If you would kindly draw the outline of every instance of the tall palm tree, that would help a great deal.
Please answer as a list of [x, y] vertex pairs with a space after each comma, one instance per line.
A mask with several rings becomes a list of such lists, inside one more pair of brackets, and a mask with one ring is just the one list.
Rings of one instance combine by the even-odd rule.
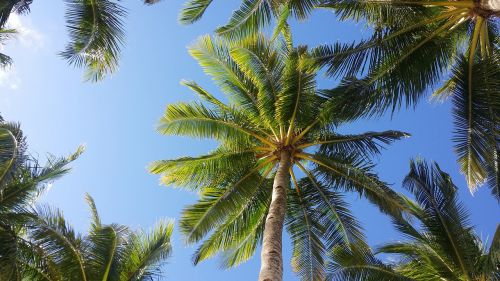
[[[455, 122], [455, 148], [462, 171], [465, 175], [471, 192], [475, 191], [477, 186], [487, 182], [496, 198], [500, 200], [500, 114], [500, 33], [499, 29], [500, 11], [497, 1], [449, 0], [442, 1], [366, 0], [326, 0], [322, 6], [333, 9], [341, 19], [364, 20], [375, 29], [371, 38], [352, 44], [339, 44], [318, 47], [314, 52], [319, 64], [326, 66], [329, 74], [336, 77], [345, 77], [338, 90], [345, 93], [346, 102], [343, 109], [357, 112], [364, 111], [365, 115], [378, 115], [389, 109], [395, 110], [403, 105], [413, 106], [432, 89], [436, 89], [433, 97], [439, 100], [452, 99]], [[357, 103], [350, 103], [354, 98]]]
[[167, 259], [171, 254], [171, 244], [170, 239], [173, 228], [173, 223], [168, 221], [161, 221], [148, 232], [140, 231], [132, 231], [126, 226], [115, 224], [102, 224], [93, 199], [87, 194], [86, 199], [90, 207], [92, 220], [88, 234], [83, 236], [75, 232], [66, 222], [60, 211], [45, 207], [36, 209], [36, 215], [28, 229], [28, 236], [36, 250], [34, 255], [24, 257], [23, 263], [27, 265], [23, 273], [28, 280], [84, 280], [115, 280], [119, 281], [158, 280], [163, 277], [162, 267]]
[[27, 250], [30, 246], [24, 235], [26, 230], [25, 226], [34, 217], [31, 205], [46, 188], [48, 183], [69, 171], [67, 165], [78, 157], [84, 148], [78, 149], [76, 153], [66, 158], [49, 158], [46, 165], [41, 166], [37, 160], [26, 154], [26, 142], [18, 124], [5, 122], [0, 115], [0, 280], [22, 280], [22, 267], [19, 263], [19, 257], [28, 252]]
[[369, 156], [380, 152], [381, 146], [408, 135], [397, 131], [373, 132], [355, 135], [342, 135], [335, 131], [337, 127], [346, 122], [345, 118], [332, 110], [335, 98], [317, 89], [315, 80], [318, 69], [309, 65], [310, 55], [305, 47], [293, 47], [290, 41], [268, 40], [259, 34], [237, 43], [218, 38], [202, 37], [190, 49], [191, 54], [228, 97], [229, 103], [223, 102], [194, 82], [182, 82], [205, 102], [183, 103], [168, 105], [158, 127], [160, 134], [214, 139], [220, 144], [213, 152], [197, 157], [183, 157], [171, 160], [158, 161], [152, 164], [151, 172], [162, 175], [162, 182], [167, 185], [172, 184], [200, 192], [200, 200], [185, 209], [180, 220], [180, 228], [189, 244], [202, 241], [193, 258], [194, 264], [223, 252], [223, 267], [230, 267], [245, 261], [252, 256], [258, 245], [262, 242], [260, 280], [282, 280], [282, 231], [285, 224], [293, 243], [293, 267], [304, 280], [316, 280], [324, 278], [324, 266], [328, 250], [337, 245], [365, 245], [361, 229], [340, 192], [357, 192], [379, 206], [383, 211], [395, 214], [400, 212], [400, 198], [372, 172]]
[[[114, 73], [118, 67], [120, 55], [124, 42], [124, 32], [123, 28], [126, 15], [126, 9], [121, 5], [120, 0], [64, 0], [67, 6], [66, 15], [66, 24], [70, 39], [64, 51], [60, 53], [61, 57], [67, 60], [70, 65], [85, 69], [84, 79], [92, 81], [100, 81], [107, 75]], [[4, 27], [10, 15], [15, 12], [21, 14], [28, 13], [33, 0], [2, 0], [0, 4], [0, 28]], [[150, 5], [160, 1], [158, 0], [145, 0], [144, 3]]]
[[457, 198], [457, 188], [451, 180], [450, 176], [441, 170], [437, 164], [429, 165], [422, 161], [412, 161], [410, 172], [404, 180], [404, 187], [415, 196], [416, 202], [408, 199], [406, 203], [410, 217], [406, 219], [402, 218], [393, 218], [394, 227], [406, 237], [404, 241], [385, 244], [377, 250], [378, 253], [395, 254], [399, 256], [398, 262], [391, 264], [385, 264], [374, 256], [369, 254], [339, 249], [335, 254], [337, 264], [333, 265], [330, 279], [346, 281], [353, 280], [421, 281], [438, 280], [485, 281], [493, 281], [500, 280], [500, 225], [497, 229], [491, 242], [491, 246], [487, 249], [486, 243], [481, 241], [470, 224], [468, 212]]

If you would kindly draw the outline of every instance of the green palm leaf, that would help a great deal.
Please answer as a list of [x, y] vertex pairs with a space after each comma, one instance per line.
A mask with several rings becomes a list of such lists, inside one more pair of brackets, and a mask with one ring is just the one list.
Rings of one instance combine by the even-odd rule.
[[303, 280], [321, 280], [325, 279], [324, 257], [326, 250], [321, 238], [325, 231], [323, 226], [320, 222], [319, 213], [314, 211], [313, 203], [306, 199], [305, 190], [301, 188], [301, 193], [292, 191], [288, 192], [288, 211], [285, 223], [290, 234], [293, 246], [292, 269], [301, 276]]
[[67, 25], [70, 36], [70, 42], [66, 48], [60, 55], [72, 65], [86, 69], [85, 80], [97, 81], [102, 80], [106, 75], [117, 71], [120, 52], [124, 40], [123, 19], [126, 14], [125, 9], [118, 4], [111, 0], [65, 0], [67, 5], [66, 17]]
[[498, 241], [496, 232], [489, 250], [482, 244], [469, 223], [467, 211], [457, 198], [456, 187], [451, 180], [448, 174], [442, 171], [436, 163], [430, 165], [421, 160], [410, 162], [410, 172], [404, 180], [403, 186], [411, 192], [417, 201], [405, 200], [409, 212], [407, 216], [392, 216], [394, 227], [403, 234], [405, 239], [401, 241], [388, 243], [377, 249], [376, 253], [397, 255], [398, 262], [387, 264], [376, 258], [372, 253], [349, 251], [342, 249], [334, 251], [335, 262], [328, 268], [333, 280], [412, 280], [416, 281], [461, 280], [496, 280], [498, 276], [498, 268], [497, 251]]
[[191, 24], [197, 21], [202, 17], [206, 10], [212, 2], [212, 0], [190, 0], [190, 1], [186, 3], [184, 9], [183, 9], [179, 19], [181, 23], [186, 24]]
[[244, 38], [249, 35], [255, 33], [271, 21], [273, 10], [270, 1], [262, 0], [243, 0], [240, 8], [234, 12], [229, 21], [226, 25], [219, 27], [216, 31], [219, 35], [231, 38]]
[[[498, 53], [491, 57], [480, 62], [474, 63], [472, 71], [479, 75], [474, 75], [472, 81], [468, 81], [468, 61], [463, 57], [453, 71], [453, 75], [450, 80], [450, 85], [447, 90], [451, 92], [454, 107], [453, 112], [455, 120], [455, 148], [458, 155], [462, 173], [466, 176], [469, 187], [473, 193], [476, 187], [490, 179], [489, 184], [495, 197], [500, 200], [498, 173], [498, 153], [499, 149], [498, 142], [500, 134], [499, 128], [500, 124], [500, 94], [500, 84], [497, 78], [500, 72]], [[469, 91], [470, 82], [473, 91]]]

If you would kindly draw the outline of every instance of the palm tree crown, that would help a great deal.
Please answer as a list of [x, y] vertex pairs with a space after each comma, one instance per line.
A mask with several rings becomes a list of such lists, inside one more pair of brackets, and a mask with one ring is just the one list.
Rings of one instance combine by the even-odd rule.
[[[66, 17], [66, 24], [70, 39], [64, 51], [60, 52], [61, 57], [67, 60], [70, 65], [85, 69], [84, 80], [96, 82], [103, 79], [108, 75], [114, 73], [118, 68], [121, 51], [124, 44], [124, 22], [127, 12], [119, 0], [63, 0], [67, 4]], [[28, 13], [33, 0], [3, 0], [0, 4], [0, 28], [4, 28], [7, 21], [12, 13], [17, 13], [21, 14]], [[144, 0], [144, 4], [151, 5], [156, 3], [160, 0]], [[4, 64], [3, 55], [0, 53], [0, 67]], [[0, 42], [2, 41], [3, 31], [0, 35]]]
[[5, 122], [0, 115], [0, 280], [21, 280], [25, 277], [23, 272], [29, 268], [21, 261], [23, 257], [31, 256], [33, 252], [29, 241], [26, 237], [26, 226], [35, 217], [32, 205], [43, 191], [47, 188], [47, 184], [64, 174], [69, 170], [67, 166], [82, 153], [84, 147], [80, 147], [72, 156], [62, 158], [50, 157], [45, 165], [41, 166], [38, 160], [26, 154], [26, 142], [19, 124]]
[[[365, 1], [349, 0], [325, 1], [321, 6], [333, 9], [341, 19], [365, 20], [374, 30], [372, 37], [359, 43], [322, 46], [313, 51], [319, 64], [326, 66], [330, 75], [344, 78], [338, 90], [344, 93], [346, 100], [344, 108], [367, 115], [376, 115], [385, 112], [388, 108], [394, 110], [404, 105], [413, 107], [431, 88], [438, 88], [432, 97], [438, 100], [452, 99], [455, 122], [455, 148], [462, 171], [465, 175], [471, 192], [475, 191], [477, 186], [486, 182], [490, 187], [495, 197], [500, 200], [500, 164], [499, 151], [500, 73], [499, 24], [500, 11], [486, 1], [474, 1], [470, 0], [458, 1], [449, 0], [443, 1], [413, 1], [395, 0], [389, 1], [369, 0]], [[358, 103], [350, 103], [354, 98]]]
[[16, 281], [27, 280], [37, 281], [108, 280], [136, 281], [141, 280], [156, 280], [162, 277], [162, 266], [171, 253], [170, 238], [173, 226], [173, 222], [161, 221], [149, 232], [131, 231], [127, 227], [115, 224], [106, 225], [101, 222], [92, 198], [87, 196], [92, 216], [92, 223], [88, 235], [83, 236], [75, 232], [66, 222], [60, 211], [35, 204], [40, 194], [46, 190], [49, 183], [68, 172], [68, 164], [75, 160], [83, 151], [83, 146], [68, 157], [60, 158], [50, 157], [46, 164], [42, 165], [26, 153], [26, 142], [18, 124], [4, 122], [0, 115], [0, 280]]
[[35, 250], [35, 254], [23, 262], [29, 267], [23, 273], [24, 277], [34, 281], [39, 280], [80, 280], [84, 281], [99, 280], [135, 281], [158, 280], [163, 277], [163, 266], [166, 260], [171, 254], [171, 244], [170, 239], [173, 228], [173, 223], [168, 221], [160, 221], [150, 232], [134, 231], [123, 225], [102, 223], [93, 200], [90, 196], [86, 194], [86, 199], [90, 207], [92, 219], [88, 235], [81, 235], [75, 232], [65, 220], [60, 211], [45, 207], [39, 207], [35, 212], [35, 217], [28, 228], [28, 235]]
[[364, 244], [359, 224], [350, 213], [348, 206], [339, 191], [357, 191], [387, 212], [398, 213], [401, 207], [399, 197], [371, 172], [370, 155], [379, 153], [382, 144], [387, 144], [408, 135], [399, 131], [373, 132], [357, 135], [342, 135], [335, 132], [335, 128], [347, 120], [332, 110], [336, 98], [316, 88], [316, 69], [310, 63], [310, 55], [305, 47], [293, 47], [290, 41], [269, 41], [259, 34], [238, 43], [204, 36], [190, 49], [190, 53], [229, 98], [229, 103], [224, 103], [194, 82], [182, 82], [205, 102], [169, 104], [157, 130], [163, 134], [216, 139], [220, 145], [209, 154], [197, 157], [184, 157], [172, 160], [158, 161], [152, 164], [151, 171], [162, 175], [162, 182], [200, 191], [200, 201], [184, 210], [179, 224], [188, 244], [203, 241], [193, 257], [194, 264], [223, 251], [223, 266], [228, 267], [236, 265], [251, 257], [259, 243], [263, 243], [261, 278], [268, 257], [266, 251], [279, 243], [279, 257], [272, 257], [270, 262], [280, 264], [272, 269], [281, 275], [281, 229], [284, 221], [292, 239], [294, 251], [293, 266], [304, 280], [323, 279], [328, 249], [339, 244]]
[[404, 185], [414, 196], [417, 202], [407, 199], [405, 203], [410, 216], [406, 219], [399, 217], [393, 219], [394, 226], [407, 238], [405, 241], [386, 244], [379, 248], [376, 252], [390, 254], [396, 254], [400, 256], [399, 262], [392, 264], [385, 264], [370, 254], [351, 252], [340, 249], [335, 253], [337, 263], [332, 269], [332, 280], [378, 280], [397, 281], [402, 280], [411, 281], [448, 280], [475, 281], [489, 281], [500, 280], [500, 226], [495, 232], [489, 250], [475, 233], [469, 222], [469, 215], [461, 202], [457, 199], [457, 188], [451, 180], [449, 175], [442, 171], [437, 164], [429, 165], [422, 161], [412, 161], [410, 172], [405, 179]]

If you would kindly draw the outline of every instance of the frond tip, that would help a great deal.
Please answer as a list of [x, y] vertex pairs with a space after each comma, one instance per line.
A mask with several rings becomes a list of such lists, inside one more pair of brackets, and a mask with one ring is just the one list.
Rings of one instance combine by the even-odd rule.
[[66, 22], [70, 37], [70, 41], [65, 50], [59, 54], [72, 65], [79, 67], [86, 68], [85, 79], [95, 82], [103, 79], [107, 74], [111, 74], [117, 70], [120, 50], [124, 42], [123, 19], [126, 15], [126, 10], [120, 5], [111, 0], [65, 0], [67, 5]]

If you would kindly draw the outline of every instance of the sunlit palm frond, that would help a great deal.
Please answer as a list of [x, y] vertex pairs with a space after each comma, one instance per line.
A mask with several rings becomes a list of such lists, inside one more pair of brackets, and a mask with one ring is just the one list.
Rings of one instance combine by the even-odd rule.
[[30, 236], [33, 240], [34, 244], [44, 249], [46, 254], [57, 266], [63, 275], [81, 280], [88, 280], [88, 274], [85, 270], [85, 260], [83, 248], [84, 247], [82, 237], [75, 232], [66, 222], [61, 212], [57, 210], [46, 207], [39, 207], [36, 211], [36, 217], [34, 221], [30, 226]]
[[[262, 179], [249, 190], [239, 194], [245, 195], [245, 201], [235, 202], [234, 206], [226, 207], [229, 203], [213, 205], [222, 211], [226, 210], [232, 212], [223, 217], [221, 223], [214, 231], [197, 249], [193, 257], [193, 262], [196, 264], [221, 252], [222, 256], [222, 261], [221, 266], [225, 268], [230, 268], [248, 260], [254, 253], [261, 239], [271, 193], [269, 188], [270, 184], [269, 180]], [[226, 199], [229, 200], [235, 200], [236, 193]], [[226, 200], [222, 198], [218, 200]]]
[[470, 231], [468, 214], [463, 205], [458, 201], [456, 193], [457, 188], [451, 180], [450, 176], [441, 170], [437, 164], [431, 166], [423, 162], [412, 162], [409, 173], [403, 183], [404, 187], [414, 194], [417, 203], [421, 206], [425, 213], [425, 215], [421, 220], [426, 232], [432, 237], [427, 238], [437, 245], [436, 249], [443, 255], [442, 259], [449, 260], [456, 266], [460, 273], [466, 280], [470, 278], [475, 270], [475, 266], [477, 255], [481, 254], [481, 250], [477, 247], [475, 237]]
[[316, 95], [316, 70], [309, 64], [307, 51], [305, 47], [299, 47], [288, 54], [286, 59], [284, 73], [282, 79], [283, 87], [282, 91], [277, 94], [276, 101], [276, 119], [285, 127], [285, 131], [288, 141], [290, 141], [291, 135], [298, 127], [304, 127], [311, 123], [315, 116], [316, 103], [317, 99]]
[[247, 78], [251, 80], [258, 89], [256, 97], [256, 102], [259, 112], [271, 129], [276, 129], [274, 104], [279, 93], [283, 87], [279, 78], [283, 73], [284, 67], [282, 55], [275, 50], [268, 40], [260, 36], [255, 36], [245, 40], [241, 47], [237, 46], [230, 50], [231, 57], [243, 72]]
[[15, 163], [18, 152], [18, 142], [16, 138], [10, 130], [4, 128], [0, 128], [0, 183], [2, 183], [7, 176], [11, 173], [11, 168]]
[[190, 0], [190, 1], [186, 3], [179, 17], [179, 21], [183, 24], [191, 24], [199, 20], [203, 15], [208, 7], [209, 7], [213, 0]]
[[338, 247], [333, 252], [333, 258], [334, 262], [329, 265], [329, 269], [328, 280], [337, 281], [377, 281], [381, 280], [388, 281], [415, 281], [396, 272], [392, 266], [386, 265], [380, 260], [375, 257], [372, 253], [356, 249], [352, 250], [340, 247]]
[[288, 193], [288, 209], [285, 223], [291, 239], [293, 248], [292, 261], [292, 269], [304, 280], [321, 280], [325, 279], [325, 263], [324, 259], [326, 250], [322, 238], [325, 226], [321, 224], [320, 213], [314, 211], [314, 202], [307, 200], [304, 188], [299, 188], [303, 186], [299, 183], [296, 190], [290, 190]]
[[206, 186], [214, 186], [218, 183], [222, 183], [234, 174], [224, 172], [229, 167], [235, 170], [245, 170], [252, 166], [255, 150], [244, 150], [240, 151], [230, 150], [221, 147], [212, 153], [204, 156], [194, 158], [192, 157], [185, 157], [173, 160], [166, 160], [154, 162], [149, 169], [153, 173], [162, 175], [162, 183], [166, 185], [174, 184], [177, 186], [181, 186], [196, 190]]
[[247, 80], [238, 66], [230, 57], [230, 47], [220, 39], [213, 39], [209, 36], [203, 36], [198, 39], [194, 45], [190, 46], [189, 52], [194, 59], [196, 59], [207, 75], [211, 76], [218, 86], [233, 100], [241, 106], [245, 108], [249, 115], [257, 117], [259, 116], [256, 103], [256, 97], [254, 91], [255, 87], [251, 82]]
[[155, 226], [148, 231], [141, 230], [130, 234], [124, 247], [122, 259], [119, 261], [120, 265], [118, 274], [120, 276], [118, 280], [160, 280], [164, 275], [163, 271], [166, 261], [172, 254], [171, 236], [173, 231], [173, 222], [169, 220], [160, 220]]
[[378, 179], [377, 175], [372, 172], [373, 165], [364, 158], [356, 154], [350, 153], [342, 155], [339, 152], [335, 158], [330, 155], [318, 153], [314, 155], [306, 155], [304, 159], [311, 161], [314, 166], [314, 172], [317, 173], [327, 181], [329, 186], [341, 190], [358, 192], [361, 196], [365, 197], [381, 209], [381, 211], [398, 216], [401, 211], [405, 209], [405, 205], [402, 201], [403, 199], [384, 182]]
[[216, 31], [219, 35], [231, 38], [244, 38], [251, 34], [257, 33], [257, 31], [269, 24], [273, 15], [272, 7], [270, 1], [264, 0], [243, 0], [240, 8], [234, 12], [229, 21], [226, 25], [219, 27]]
[[230, 182], [224, 184], [220, 187], [205, 187], [201, 193], [201, 197], [197, 203], [186, 208], [183, 213], [180, 223], [180, 229], [184, 234], [188, 243], [193, 243], [198, 241], [213, 228], [224, 222], [226, 218], [247, 204], [252, 200], [254, 200], [252, 195], [260, 189], [265, 181], [259, 174], [257, 169], [239, 172], [241, 178], [234, 175]]
[[317, 145], [321, 146], [319, 149], [322, 153], [333, 154], [344, 151], [352, 151], [368, 157], [380, 154], [384, 147], [384, 145], [388, 145], [397, 140], [411, 136], [407, 133], [398, 131], [387, 131], [383, 132], [369, 132], [358, 135], [344, 135], [336, 134], [328, 135], [320, 134], [312, 139], [307, 141], [303, 144], [299, 145], [299, 148], [305, 148]]
[[123, 20], [126, 14], [126, 10], [119, 3], [112, 0], [65, 0], [67, 5], [66, 16], [67, 27], [70, 35], [70, 41], [65, 50], [59, 54], [72, 65], [86, 69], [85, 76], [85, 80], [97, 81], [102, 80], [105, 76], [114, 72], [117, 70], [120, 51], [124, 41]]
[[259, 129], [253, 127], [249, 121], [229, 115], [225, 113], [220, 114], [215, 111], [200, 104], [174, 104], [168, 106], [157, 130], [163, 134], [173, 134], [189, 136], [200, 138], [230, 139], [239, 143], [247, 143], [251, 140], [263, 143], [270, 143], [270, 141], [256, 133]]
[[493, 56], [474, 63], [472, 70], [475, 74], [472, 81], [468, 80], [469, 74], [468, 61], [463, 57], [453, 71], [450, 85], [447, 90], [451, 92], [450, 96], [452, 97], [455, 128], [454, 142], [462, 172], [466, 176], [468, 185], [472, 193], [476, 187], [490, 179], [490, 186], [496, 198], [500, 199], [498, 175], [498, 157], [500, 133], [500, 82], [498, 78], [500, 74], [500, 66], [498, 52]]
[[406, 216], [393, 217], [393, 221], [397, 230], [404, 234], [404, 240], [388, 243], [378, 248], [375, 252], [387, 255], [396, 255], [397, 261], [389, 263], [376, 258], [372, 253], [361, 253], [344, 249], [334, 251], [334, 263], [328, 268], [333, 280], [411, 280], [415, 281], [462, 280], [496, 280], [498, 276], [498, 267], [497, 254], [489, 255], [498, 249], [497, 233], [488, 252], [469, 224], [467, 212], [462, 204], [458, 201], [456, 189], [448, 174], [442, 171], [437, 164], [428, 164], [423, 161], [419, 160], [410, 162], [410, 172], [404, 180], [404, 187], [414, 195], [416, 201], [405, 199], [410, 214]]

